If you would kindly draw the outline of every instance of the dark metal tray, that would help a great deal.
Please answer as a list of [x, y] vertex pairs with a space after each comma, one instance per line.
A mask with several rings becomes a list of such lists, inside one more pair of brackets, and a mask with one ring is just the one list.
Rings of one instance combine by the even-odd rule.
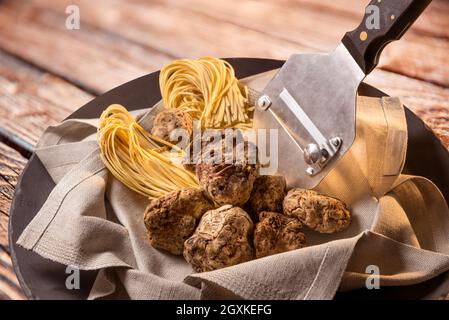
[[[85, 299], [88, 295], [96, 275], [97, 271], [81, 271], [81, 284], [79, 290], [66, 290], [65, 281], [68, 276], [65, 272], [66, 266], [45, 259], [34, 253], [19, 247], [15, 244], [20, 234], [41, 208], [54, 186], [53, 182], [38, 158], [33, 154], [22, 174], [18, 182], [10, 213], [9, 238], [14, 268], [20, 283], [27, 297], [31, 299]], [[439, 186], [447, 201], [449, 198], [449, 153], [435, 135], [424, 124], [419, 118], [406, 108], [406, 114], [409, 133], [409, 140], [405, 171], [409, 174], [424, 176], [430, 179]], [[121, 103], [130, 110], [135, 110], [153, 105], [161, 99], [158, 80], [159, 72], [155, 72], [122, 85], [93, 100], [72, 114], [67, 118], [92, 118], [99, 117], [102, 111], [109, 105], [113, 103]], [[379, 290], [359, 290], [343, 293], [338, 293], [336, 299], [440, 299], [446, 296], [449, 290], [449, 272], [422, 284], [404, 287], [386, 287]], [[239, 78], [279, 68], [285, 62], [276, 60], [243, 58], [233, 58], [228, 60], [234, 67]], [[387, 95], [372, 87], [363, 84], [359, 90], [362, 95], [378, 97]]]

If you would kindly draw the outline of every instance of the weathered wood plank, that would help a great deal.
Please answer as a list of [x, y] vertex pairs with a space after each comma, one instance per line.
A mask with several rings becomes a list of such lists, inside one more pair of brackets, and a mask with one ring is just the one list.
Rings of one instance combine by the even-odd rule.
[[8, 254], [0, 249], [0, 300], [11, 299], [20, 300], [25, 298], [25, 297], [21, 289], [12, 267], [11, 260]]
[[[100, 31], [83, 23], [81, 30], [67, 30], [65, 26], [65, 7], [59, 12], [43, 9], [37, 6], [37, 2], [7, 0], [0, 2], [0, 48], [68, 80], [93, 93], [102, 93], [123, 83], [143, 75], [160, 67], [171, 59], [166, 55], [133, 43], [111, 33]], [[115, 28], [121, 28], [119, 20]], [[96, 14], [101, 15], [101, 11], [95, 10]]]
[[14, 192], [14, 188], [17, 182], [17, 179], [26, 163], [26, 159], [21, 156], [18, 152], [0, 142], [0, 215], [8, 216], [10, 203], [13, 197]]
[[[269, 1], [257, 2], [249, 0], [231, 0], [215, 2], [207, 0], [193, 0], [191, 1], [170, 1], [169, 5], [180, 9], [192, 11], [202, 15], [225, 21], [269, 35], [299, 44], [315, 51], [328, 52], [334, 49], [345, 33], [360, 23], [366, 1], [352, 1], [350, 6], [346, 0], [337, 2], [325, 0], [309, 1]], [[422, 20], [443, 24], [445, 28], [449, 28], [449, 19], [434, 7], [445, 6], [446, 12], [449, 12], [449, 5], [436, 0], [417, 22], [416, 26], [400, 41], [390, 44], [383, 53], [380, 63], [380, 68], [449, 87], [449, 42], [445, 39], [436, 38], [431, 35], [425, 35], [419, 32], [425, 24]], [[259, 36], [260, 40], [258, 47], [274, 45], [268, 36], [264, 42], [263, 36]], [[131, 0], [144, 6], [145, 0]]]
[[[447, 18], [449, 13], [449, 2], [445, 0], [434, 0], [422, 15], [416, 22], [402, 40], [391, 44], [387, 47], [380, 61], [380, 67], [384, 69], [412, 77], [432, 82], [448, 87], [449, 85], [449, 56], [446, 54], [449, 47], [449, 19]], [[365, 7], [370, 1], [351, 1], [349, 6], [347, 0], [336, 0], [331, 1], [323, 0], [269, 0], [280, 5], [289, 6], [293, 12], [295, 7], [299, 9], [308, 6], [315, 9], [317, 13], [326, 16], [326, 20], [332, 16], [342, 17], [342, 15], [346, 15], [349, 19], [344, 21], [348, 21], [349, 30], [359, 23]], [[323, 31], [327, 31], [334, 28], [334, 24], [321, 26]], [[349, 25], [349, 20], [352, 20], [351, 25]], [[346, 32], [341, 29], [337, 31]]]
[[30, 146], [34, 146], [38, 138], [46, 127], [58, 123], [72, 112], [92, 99], [92, 95], [87, 93], [58, 77], [35, 68], [0, 51], [0, 136], [7, 138], [15, 137]]
[[16, 183], [19, 175], [26, 163], [26, 159], [21, 156], [18, 152], [7, 146], [1, 143], [0, 144], [0, 299], [22, 299], [24, 296], [21, 290], [13, 270], [9, 254], [8, 239], [8, 225], [9, 211]]
[[[42, 0], [35, 4], [61, 13], [67, 5], [75, 3], [80, 6], [83, 21], [106, 30], [110, 30], [141, 44], [154, 47], [159, 50], [168, 52], [174, 56], [182, 56], [187, 49], [190, 55], [261, 56], [284, 58], [292, 53], [300, 51], [328, 51], [334, 48], [346, 31], [351, 29], [359, 22], [360, 14], [341, 14], [343, 9], [356, 12], [351, 6], [340, 4], [341, 8], [336, 8], [337, 13], [327, 10], [317, 10], [322, 7], [311, 6], [309, 1], [296, 1], [286, 6], [274, 1], [261, 2], [234, 0], [211, 2], [207, 0], [179, 1], [162, 2], [157, 0], [149, 4], [145, 1], [133, 0], [136, 3], [80, 0], [76, 1], [66, 0], [56, 2], [48, 0]], [[387, 70], [443, 85], [449, 86], [449, 59], [446, 54], [449, 48], [449, 41], [427, 37], [411, 32], [401, 41], [389, 46], [382, 58], [381, 67]], [[441, 19], [440, 11], [433, 9], [433, 5], [423, 14], [433, 21]], [[431, 51], [433, 59], [423, 59]], [[363, 1], [356, 1], [359, 7], [363, 9]], [[118, 22], [123, 28], [116, 28]], [[298, 10], [291, 10], [293, 5]], [[242, 26], [239, 31], [235, 26]], [[286, 40], [279, 44], [279, 39]], [[162, 21], [165, 28], [160, 27]], [[207, 34], [202, 30], [207, 28]]]
[[[4, 252], [9, 254], [8, 241], [8, 216], [3, 213], [0, 213], [0, 252]], [[0, 204], [3, 208], [7, 206], [5, 203]]]
[[[167, 52], [174, 56], [200, 56], [205, 55], [228, 56], [263, 56], [273, 58], [286, 58], [292, 53], [304, 51], [330, 51], [336, 46], [345, 32], [353, 28], [359, 21], [361, 14], [342, 14], [341, 12], [351, 13], [357, 11], [341, 3], [333, 11], [319, 10], [307, 1], [300, 1], [284, 5], [276, 1], [259, 2], [236, 0], [213, 2], [207, 0], [177, 1], [168, 2], [157, 0], [149, 4], [145, 1], [137, 0], [122, 2], [80, 0], [76, 1], [66, 0], [58, 1], [42, 0], [31, 4], [53, 11], [62, 13], [68, 4], [77, 4], [81, 10], [82, 21], [120, 35], [140, 44], [153, 47], [160, 51]], [[382, 57], [381, 67], [387, 70], [449, 87], [449, 60], [448, 56], [449, 44], [446, 40], [427, 37], [411, 31], [404, 39], [389, 46]], [[433, 16], [439, 11], [430, 9], [423, 14]], [[359, 11], [364, 8], [359, 3]], [[116, 28], [119, 23], [122, 28]]]
[[[422, 17], [418, 20], [413, 28], [418, 31], [429, 35], [435, 37], [449, 38], [449, 20], [446, 18], [449, 11], [449, 2], [446, 0], [433, 0], [430, 6], [426, 10]], [[360, 16], [369, 2], [368, 0], [359, 0], [355, 1], [341, 0], [334, 0], [330, 1], [324, 0], [269, 0], [270, 1], [278, 1], [281, 5], [290, 7], [293, 11], [298, 6], [302, 7], [307, 6], [315, 9], [324, 13], [329, 12], [332, 14], [341, 13]]]
[[21, 156], [18, 152], [0, 142], [0, 251], [9, 252], [8, 245], [8, 220], [10, 207], [18, 177], [26, 163], [26, 159]]
[[57, 13], [63, 13], [66, 7], [71, 4], [79, 6], [81, 14], [81, 31], [86, 24], [121, 36], [135, 43], [139, 43], [146, 48], [150, 47], [174, 57], [199, 57], [207, 55], [222, 57], [252, 56], [257, 57], [275, 57], [279, 58], [286, 57], [289, 52], [294, 52], [297, 45], [288, 43], [284, 40], [270, 37], [274, 46], [260, 46], [261, 33], [209, 17], [204, 16], [183, 8], [178, 8], [157, 0], [140, 4], [127, 1], [111, 1], [101, 0], [97, 1], [79, 0], [72, 1], [68, 0], [56, 1], [44, 0], [42, 1], [31, 1], [29, 6], [34, 7], [36, 11], [45, 10]]

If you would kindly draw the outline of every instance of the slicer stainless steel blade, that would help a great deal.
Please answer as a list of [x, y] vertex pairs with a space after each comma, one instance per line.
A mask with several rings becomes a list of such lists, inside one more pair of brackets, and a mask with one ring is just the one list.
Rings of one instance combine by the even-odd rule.
[[[331, 54], [296, 54], [291, 56], [263, 91], [257, 103], [254, 119], [254, 128], [278, 129], [278, 173], [285, 176], [289, 187], [313, 188], [323, 179], [341, 157], [349, 150], [355, 139], [356, 101], [358, 88], [363, 80], [377, 65], [381, 51], [389, 42], [399, 39], [430, 3], [432, 0], [373, 0], [367, 8], [363, 22], [353, 31], [347, 33], [338, 47]], [[376, 12], [378, 20], [376, 25]]]

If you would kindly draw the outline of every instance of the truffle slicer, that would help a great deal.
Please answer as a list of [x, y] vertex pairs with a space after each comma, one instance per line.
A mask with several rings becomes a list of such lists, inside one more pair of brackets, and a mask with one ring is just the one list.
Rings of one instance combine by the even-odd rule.
[[356, 100], [358, 87], [366, 76], [377, 66], [382, 49], [391, 41], [399, 40], [430, 3], [432, 0], [373, 0], [366, 9], [366, 13], [362, 22], [356, 29], [346, 34], [336, 49], [331, 54], [296, 54], [292, 55], [263, 91], [256, 104], [254, 123], [255, 129], [278, 129], [278, 152], [277, 157], [278, 173], [285, 176], [289, 187], [313, 188], [322, 180], [335, 164], [351, 147], [355, 139]]

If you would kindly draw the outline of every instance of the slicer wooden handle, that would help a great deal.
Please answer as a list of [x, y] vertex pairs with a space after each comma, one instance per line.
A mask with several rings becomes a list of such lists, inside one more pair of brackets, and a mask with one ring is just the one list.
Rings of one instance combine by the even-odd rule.
[[431, 2], [431, 0], [372, 0], [366, 8], [364, 18], [361, 24], [354, 30], [346, 33], [342, 41], [353, 57], [365, 73], [368, 74], [377, 66], [379, 60], [380, 54], [386, 45], [392, 41], [399, 40], [425, 9]]

